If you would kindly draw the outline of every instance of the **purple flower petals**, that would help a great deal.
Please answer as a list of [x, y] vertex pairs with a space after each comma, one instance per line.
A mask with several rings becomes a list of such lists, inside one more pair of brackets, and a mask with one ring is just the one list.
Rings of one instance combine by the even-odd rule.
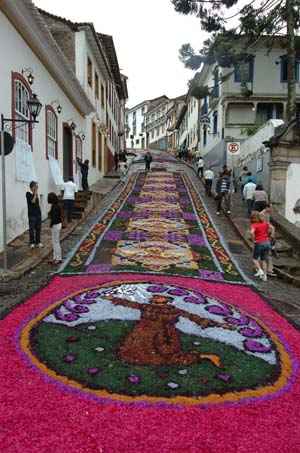
[[123, 232], [122, 231], [114, 230], [110, 230], [105, 234], [104, 239], [108, 241], [118, 241], [122, 239]]
[[135, 375], [130, 375], [128, 378], [129, 382], [131, 382], [133, 384], [139, 384], [139, 383], [141, 379], [139, 376]]
[[72, 322], [78, 320], [79, 318], [79, 316], [75, 313], [62, 313], [60, 309], [56, 309], [54, 313], [56, 319], [62, 321], [68, 322]]
[[258, 341], [250, 339], [251, 340], [246, 340], [244, 341], [244, 345], [245, 349], [251, 352], [256, 353], [267, 353], [271, 352], [272, 349], [270, 345], [265, 345], [262, 343], [261, 343]]
[[225, 320], [227, 323], [236, 326], [244, 326], [249, 324], [250, 320], [247, 316], [243, 315], [241, 315], [240, 318], [228, 317]]
[[76, 359], [76, 358], [75, 354], [70, 353], [68, 354], [64, 357], [64, 362], [69, 363], [73, 363]]
[[226, 383], [230, 381], [231, 379], [231, 375], [230, 375], [226, 373], [221, 373], [216, 376], [216, 377], [224, 382], [226, 382]]
[[77, 314], [85, 313], [89, 312], [89, 308], [83, 305], [71, 305], [73, 304], [69, 301], [67, 301], [63, 304], [66, 309], [73, 313], [79, 313]]
[[202, 246], [206, 246], [206, 244], [205, 240], [203, 236], [198, 234], [189, 234], [187, 237], [190, 244], [195, 245]]
[[224, 277], [222, 273], [221, 272], [217, 272], [206, 270], [199, 270], [199, 274], [200, 278], [206, 279], [209, 280], [214, 280], [223, 281], [224, 279]]
[[98, 372], [99, 374], [101, 370], [100, 369], [96, 367], [91, 367], [93, 368], [88, 368], [87, 372], [89, 372], [87, 373], [93, 376], [98, 374]]
[[250, 327], [243, 328], [240, 330], [240, 334], [246, 337], [255, 338], [261, 337], [263, 334], [263, 332], [261, 328], [255, 323], [254, 325]]
[[112, 266], [108, 264], [94, 264], [96, 265], [91, 265], [87, 267], [87, 272], [90, 273], [107, 273], [111, 271], [111, 268]]
[[201, 297], [190, 296], [188, 296], [184, 298], [184, 301], [188, 303], [200, 304], [204, 304], [206, 303], [205, 299], [200, 296]]
[[121, 211], [117, 213], [117, 217], [120, 218], [124, 219], [126, 220], [131, 218], [132, 216], [132, 211]]
[[155, 293], [161, 293], [165, 292], [167, 288], [166, 288], [162, 286], [149, 286], [147, 289], [148, 292]]
[[227, 307], [224, 305], [220, 306], [216, 305], [213, 305], [206, 307], [206, 309], [209, 313], [216, 315], [224, 316], [228, 316], [232, 314], [231, 310]]
[[181, 288], [174, 288], [176, 289], [172, 289], [168, 291], [168, 294], [175, 296], [185, 296], [189, 295], [189, 291], [186, 290]]

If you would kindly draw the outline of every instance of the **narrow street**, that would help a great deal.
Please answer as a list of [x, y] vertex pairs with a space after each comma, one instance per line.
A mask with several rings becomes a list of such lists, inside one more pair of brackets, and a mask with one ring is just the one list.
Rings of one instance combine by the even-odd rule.
[[[1, 283], [1, 338], [0, 359], [7, 365], [1, 369], [1, 404], [8, 409], [1, 414], [2, 452], [20, 451], [62, 453], [88, 452], [242, 452], [252, 450], [259, 452], [300, 451], [298, 423], [300, 385], [297, 370], [300, 353], [299, 331], [288, 322], [289, 316], [297, 325], [300, 321], [296, 300], [299, 290], [279, 281], [259, 282], [253, 278], [250, 253], [225, 216], [216, 217], [214, 201], [204, 196], [202, 184], [193, 170], [166, 153], [153, 151], [152, 171], [145, 173], [142, 158], [131, 166], [128, 176], [107, 196], [98, 212], [90, 216], [63, 244], [65, 260], [56, 275], [46, 262], [19, 282]], [[288, 415], [289, 423], [282, 437], [282, 419]]]

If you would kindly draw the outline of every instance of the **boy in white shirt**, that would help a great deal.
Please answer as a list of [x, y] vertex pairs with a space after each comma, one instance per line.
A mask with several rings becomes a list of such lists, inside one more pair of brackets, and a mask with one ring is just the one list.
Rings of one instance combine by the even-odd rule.
[[213, 183], [214, 176], [214, 172], [209, 168], [204, 172], [205, 190], [207, 195], [210, 196], [211, 196], [212, 183]]
[[204, 160], [200, 157], [197, 163], [197, 173], [199, 177], [199, 173], [200, 173], [200, 177], [203, 178], [204, 162]]
[[74, 207], [75, 201], [75, 194], [78, 190], [76, 185], [72, 177], [69, 177], [68, 181], [63, 184], [63, 189], [64, 193], [63, 197], [64, 211], [66, 214], [68, 223], [72, 223], [72, 215]]
[[254, 202], [254, 198], [253, 198], [256, 187], [256, 185], [251, 178], [248, 183], [244, 185], [243, 192], [243, 197], [246, 201], [247, 205], [247, 212], [249, 217], [250, 217], [253, 207]]

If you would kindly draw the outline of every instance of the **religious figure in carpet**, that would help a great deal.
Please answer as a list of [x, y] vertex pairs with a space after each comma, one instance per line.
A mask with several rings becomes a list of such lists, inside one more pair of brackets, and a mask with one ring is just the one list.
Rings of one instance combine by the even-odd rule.
[[141, 313], [141, 319], [134, 328], [123, 341], [119, 349], [118, 354], [121, 360], [134, 365], [183, 365], [185, 366], [199, 363], [204, 360], [208, 360], [217, 367], [221, 367], [221, 362], [219, 356], [214, 354], [205, 354], [198, 352], [186, 352], [182, 351], [179, 332], [175, 325], [181, 316], [195, 323], [203, 328], [214, 327], [219, 327], [225, 329], [233, 330], [233, 327], [227, 324], [222, 324], [182, 310], [170, 305], [172, 298], [160, 295], [154, 295], [151, 299], [149, 304], [142, 304], [113, 296], [106, 296], [113, 304], [139, 310]]

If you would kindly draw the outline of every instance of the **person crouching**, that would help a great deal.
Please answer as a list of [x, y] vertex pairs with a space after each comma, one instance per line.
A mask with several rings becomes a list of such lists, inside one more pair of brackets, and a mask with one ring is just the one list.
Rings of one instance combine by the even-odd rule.
[[62, 218], [61, 209], [59, 205], [59, 199], [55, 193], [48, 193], [48, 202], [51, 206], [51, 209], [49, 213], [50, 221], [50, 225], [52, 238], [53, 254], [53, 259], [50, 264], [60, 264], [62, 261], [62, 252], [60, 242], [60, 234], [62, 227]]

